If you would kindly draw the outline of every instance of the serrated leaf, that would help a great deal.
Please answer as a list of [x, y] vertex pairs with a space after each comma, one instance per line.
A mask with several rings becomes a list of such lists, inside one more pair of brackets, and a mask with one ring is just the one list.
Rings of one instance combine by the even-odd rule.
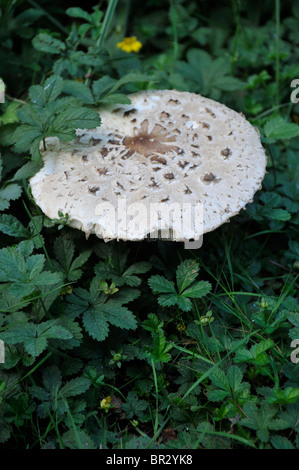
[[192, 308], [192, 303], [188, 297], [181, 296], [177, 295], [176, 298], [176, 302], [179, 308], [182, 310], [186, 312], [191, 310]]
[[154, 362], [168, 362], [171, 360], [171, 356], [169, 352], [173, 347], [172, 343], [167, 342], [164, 333], [161, 329], [158, 329], [153, 335], [153, 348], [148, 347], [147, 349], [147, 353]]
[[132, 313], [127, 307], [123, 307], [118, 301], [111, 300], [102, 305], [101, 309], [106, 315], [107, 320], [113, 325], [120, 328], [127, 329], [137, 329], [137, 322], [135, 317]]
[[280, 116], [273, 118], [268, 121], [267, 122], [264, 127], [264, 132], [267, 139], [267, 142], [272, 143], [277, 140], [281, 140], [290, 139], [299, 136], [299, 126], [296, 124], [287, 122]]
[[127, 420], [128, 419], [132, 419], [135, 415], [136, 416], [140, 419], [140, 417], [142, 417], [144, 411], [147, 409], [148, 405], [146, 401], [144, 400], [140, 400], [136, 394], [136, 393], [132, 391], [128, 393], [126, 403], [122, 403], [122, 409], [125, 411]]
[[66, 398], [79, 395], [86, 392], [89, 388], [91, 384], [90, 380], [84, 377], [78, 377], [69, 381], [61, 388], [59, 392], [62, 397]]
[[72, 339], [72, 335], [68, 330], [63, 327], [59, 325], [56, 325], [56, 320], [51, 320], [44, 322], [36, 326], [37, 335], [47, 339], [52, 339], [67, 340]]
[[11, 181], [16, 181], [25, 179], [27, 180], [40, 170], [41, 166], [40, 163], [35, 162], [33, 161], [29, 161], [18, 170], [15, 174]]
[[126, 304], [136, 299], [140, 296], [141, 293], [140, 290], [129, 288], [123, 287], [125, 288], [121, 288], [116, 294], [115, 293], [113, 298], [118, 302], [121, 304]]
[[188, 91], [200, 92], [204, 95], [208, 95], [215, 99], [219, 98], [221, 90], [226, 91], [240, 90], [245, 88], [246, 84], [235, 77], [230, 77], [230, 67], [228, 61], [222, 57], [214, 59], [204, 50], [196, 49], [190, 49], [187, 53], [187, 58], [188, 62], [181, 61], [177, 61], [176, 66], [176, 72], [183, 76], [188, 85]]
[[62, 276], [58, 273], [41, 272], [45, 263], [45, 259], [43, 255], [34, 255], [29, 257], [25, 260], [24, 256], [20, 250], [16, 247], [11, 247], [0, 250], [0, 282], [11, 282], [10, 292], [17, 297], [23, 297], [29, 295], [37, 286], [50, 285], [60, 282]]
[[126, 249], [124, 252], [116, 251], [112, 253], [111, 259], [109, 259], [109, 263], [101, 262], [95, 267], [95, 271], [99, 278], [106, 281], [111, 279], [114, 284], [118, 287], [120, 287], [126, 284], [133, 287], [139, 286], [141, 282], [140, 278], [133, 274], [138, 274], [143, 273], [149, 270], [152, 264], [146, 262], [142, 262], [136, 263], [126, 269], [125, 269], [128, 253]]
[[287, 211], [283, 209], [277, 208], [273, 209], [271, 209], [271, 211], [267, 217], [268, 217], [275, 220], [285, 221], [290, 220], [291, 216], [291, 214]]
[[198, 281], [191, 286], [184, 290], [181, 294], [181, 296], [185, 297], [194, 298], [199, 298], [203, 296], [208, 294], [211, 290], [212, 286], [211, 285], [208, 281]]
[[10, 201], [18, 199], [21, 195], [22, 191], [22, 188], [17, 184], [8, 184], [4, 189], [0, 189], [0, 211], [8, 209], [10, 205]]
[[276, 409], [270, 407], [270, 405], [264, 402], [259, 409], [255, 403], [249, 402], [244, 404], [244, 411], [248, 418], [241, 419], [240, 424], [256, 431], [259, 438], [262, 442], [267, 442], [269, 439], [269, 430], [272, 420], [276, 413]]
[[[173, 294], [163, 294], [158, 297], [158, 302], [161, 306], [166, 307], [172, 306], [176, 305], [178, 298], [178, 296]], [[188, 303], [188, 298], [187, 301]]]
[[66, 14], [72, 17], [76, 18], [80, 18], [84, 19], [89, 22], [93, 21], [92, 20], [92, 15], [82, 9], [83, 8], [77, 7], [71, 7], [66, 10]]
[[154, 81], [155, 77], [150, 76], [139, 72], [137, 71], [133, 71], [125, 75], [114, 84], [109, 93], [113, 93], [122, 86], [129, 83], [143, 82]]
[[109, 94], [105, 96], [99, 100], [101, 104], [131, 104], [131, 100], [125, 95], [120, 93], [115, 93], [113, 94]]
[[96, 127], [100, 125], [101, 121], [98, 113], [94, 110], [80, 106], [80, 104], [75, 98], [69, 97], [58, 99], [59, 94], [62, 92], [63, 82], [60, 76], [52, 75], [46, 82], [44, 88], [33, 88], [31, 95], [37, 104], [27, 104], [18, 110], [18, 114], [19, 118], [22, 123], [15, 131], [13, 135], [14, 147], [16, 152], [23, 152], [29, 150], [34, 161], [40, 161], [41, 157], [39, 146], [42, 139], [44, 139], [48, 136], [55, 136], [64, 142], [68, 142], [76, 137], [76, 129], [80, 128], [84, 129], [88, 129]]
[[67, 448], [72, 449], [96, 449], [95, 443], [93, 441], [89, 435], [85, 430], [81, 429], [70, 429], [65, 433], [63, 434], [62, 439], [63, 443]]
[[108, 336], [109, 330], [109, 325], [107, 320], [105, 314], [94, 309], [90, 309], [84, 313], [83, 317], [83, 321], [84, 327], [88, 334], [94, 339], [98, 341], [102, 341]]
[[95, 97], [96, 101], [98, 101], [109, 92], [116, 81], [116, 80], [108, 76], [104, 76], [104, 77], [94, 81], [92, 85], [92, 90]]
[[62, 376], [61, 372], [57, 366], [53, 365], [48, 367], [43, 371], [43, 382], [44, 386], [48, 392], [49, 392], [54, 396], [57, 391], [61, 387], [62, 383]]
[[79, 279], [82, 275], [82, 271], [79, 268], [83, 266], [87, 261], [91, 255], [92, 251], [93, 250], [87, 250], [83, 252], [76, 258], [75, 258], [70, 267], [70, 271], [68, 277], [70, 281], [75, 281]]
[[192, 260], [185, 260], [179, 265], [176, 271], [176, 277], [178, 289], [179, 294], [191, 284], [196, 278], [198, 274], [199, 270], [199, 265], [196, 261]]
[[299, 388], [287, 387], [283, 390], [275, 389], [272, 392], [272, 396], [268, 397], [267, 401], [270, 403], [279, 404], [291, 404], [296, 402], [299, 396]]
[[28, 230], [27, 230], [17, 218], [9, 214], [1, 214], [0, 217], [0, 231], [5, 234], [10, 236], [23, 238], [27, 238], [29, 234]]
[[[63, 79], [57, 75], [53, 75], [48, 78], [43, 86], [39, 85], [34, 85], [30, 87], [29, 94], [32, 103], [43, 108], [46, 104], [54, 102], [63, 90]], [[20, 119], [25, 122], [23, 118], [19, 115]], [[25, 106], [21, 109], [24, 110]], [[36, 121], [36, 118], [33, 120]], [[22, 117], [22, 110], [21, 115]]]
[[101, 122], [99, 114], [94, 110], [82, 107], [82, 108], [77, 107], [77, 108], [66, 109], [57, 115], [48, 128], [47, 135], [52, 135], [57, 137], [64, 142], [68, 142], [76, 137], [75, 129], [91, 129], [100, 126]]
[[79, 82], [75, 80], [64, 80], [63, 83], [63, 91], [64, 93], [72, 95], [82, 102], [84, 104], [92, 104], [94, 103], [94, 99], [92, 94], [91, 91], [88, 86], [81, 82]]
[[33, 38], [32, 43], [34, 48], [39, 51], [48, 53], [53, 54], [62, 54], [60, 53], [66, 49], [66, 48], [65, 44], [61, 41], [53, 37], [47, 33], [39, 33], [38, 35]]
[[54, 319], [37, 325], [32, 323], [28, 323], [21, 327], [12, 327], [4, 332], [3, 337], [8, 344], [14, 344], [23, 343], [27, 353], [34, 357], [39, 356], [46, 348], [48, 343], [47, 340], [52, 338], [71, 339], [72, 335], [65, 329], [61, 327], [56, 327]]
[[161, 293], [168, 293], [175, 294], [176, 292], [175, 288], [174, 283], [168, 280], [164, 277], [159, 275], [156, 275], [151, 277], [148, 281], [148, 283], [151, 288], [154, 292]]
[[287, 450], [295, 449], [295, 448], [291, 442], [285, 437], [277, 435], [276, 435], [272, 437], [271, 438], [271, 443], [275, 449], [289, 449]]

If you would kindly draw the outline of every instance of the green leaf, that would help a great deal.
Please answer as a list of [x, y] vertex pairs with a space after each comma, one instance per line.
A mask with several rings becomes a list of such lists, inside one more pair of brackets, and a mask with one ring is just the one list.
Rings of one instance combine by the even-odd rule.
[[75, 247], [73, 242], [67, 235], [63, 234], [59, 237], [55, 239], [54, 246], [54, 251], [57, 261], [54, 261], [53, 264], [56, 270], [62, 272], [66, 278], [70, 281], [76, 281], [82, 276], [82, 272], [79, 268], [84, 265], [90, 256], [93, 250], [88, 250], [81, 253], [78, 257], [74, 259]]
[[136, 286], [140, 285], [141, 280], [137, 277], [133, 275], [136, 274], [142, 274], [150, 270], [151, 268], [151, 263], [147, 262], [137, 262], [139, 263], [135, 263], [128, 268], [123, 272], [122, 276], [126, 281], [127, 284], [131, 286]]
[[140, 296], [140, 290], [136, 289], [129, 288], [123, 287], [125, 288], [121, 288], [118, 292], [114, 294], [114, 299], [121, 304], [126, 304], [136, 299]]
[[46, 33], [39, 33], [38, 35], [33, 38], [32, 43], [34, 48], [39, 51], [48, 53], [53, 54], [61, 54], [66, 48], [65, 44], [61, 41], [57, 39]]
[[173, 282], [168, 280], [162, 276], [158, 275], [156, 275], [149, 278], [148, 283], [151, 288], [154, 292], [161, 293], [169, 293], [173, 294], [176, 293], [175, 287]]
[[0, 189], [0, 210], [2, 211], [8, 209], [10, 205], [10, 201], [18, 199], [21, 195], [22, 191], [22, 188], [17, 184], [9, 184], [2, 189]]
[[262, 366], [268, 363], [269, 359], [266, 353], [267, 350], [273, 348], [274, 344], [273, 340], [268, 339], [254, 345], [250, 349], [250, 351], [244, 348], [241, 348], [236, 351], [235, 362], [238, 363], [245, 362], [249, 362], [257, 365]]
[[76, 18], [80, 18], [84, 19], [89, 22], [92, 22], [92, 15], [85, 11], [79, 7], [71, 7], [66, 10], [66, 14], [72, 17]]
[[211, 289], [210, 283], [203, 281], [190, 285], [198, 275], [199, 267], [198, 263], [194, 262], [191, 260], [187, 260], [182, 262], [177, 269], [176, 276], [179, 293], [177, 293], [174, 283], [159, 275], [153, 276], [147, 281], [154, 293], [163, 294], [158, 297], [158, 303], [164, 307], [178, 305], [181, 310], [186, 311], [190, 311], [192, 308], [192, 303], [189, 298], [198, 298], [207, 294]]
[[[179, 296], [176, 294], [163, 294], [158, 297], [158, 302], [161, 306], [166, 307], [168, 307], [176, 305], [179, 299]], [[188, 299], [186, 299], [187, 303], [187, 306], [189, 301], [190, 307], [187, 311], [190, 310], [192, 305]]]
[[108, 336], [109, 330], [109, 326], [108, 322], [104, 313], [99, 311], [93, 308], [85, 312], [83, 316], [83, 321], [84, 327], [88, 334], [94, 339], [98, 341], [102, 341]]
[[78, 377], [73, 379], [68, 382], [61, 388], [59, 392], [62, 397], [66, 398], [76, 396], [84, 393], [90, 388], [91, 384], [90, 380], [86, 378], [82, 377]]
[[211, 290], [212, 286], [211, 285], [208, 281], [200, 281], [195, 283], [191, 286], [182, 292], [181, 296], [192, 298], [199, 298], [203, 296], [208, 294]]
[[10, 236], [23, 238], [27, 238], [29, 234], [28, 230], [27, 230], [17, 218], [9, 214], [0, 214], [0, 231], [5, 234]]
[[244, 404], [244, 409], [245, 414], [249, 417], [241, 419], [240, 424], [251, 429], [255, 430], [259, 439], [264, 443], [269, 440], [269, 429], [272, 420], [276, 413], [275, 409], [270, 407], [270, 405], [264, 402], [259, 409], [256, 404], [251, 402], [249, 402]]
[[101, 122], [99, 114], [94, 110], [82, 107], [73, 107], [69, 109], [65, 109], [57, 115], [50, 125], [46, 133], [49, 135], [57, 136], [62, 141], [66, 142], [75, 138], [76, 136], [75, 129], [91, 129], [100, 126]]
[[94, 103], [94, 99], [92, 94], [91, 91], [88, 86], [81, 82], [79, 82], [75, 80], [64, 80], [63, 83], [63, 92], [67, 94], [73, 95], [75, 97], [81, 102], [84, 104], [92, 104]]
[[231, 366], [228, 370], [226, 375], [219, 367], [213, 371], [210, 376], [213, 385], [219, 389], [210, 390], [208, 393], [208, 398], [212, 401], [221, 401], [227, 398], [231, 398], [242, 405], [246, 400], [247, 402], [250, 392], [250, 386], [247, 382], [242, 383], [243, 374], [240, 368], [236, 366]]
[[181, 310], [186, 311], [186, 312], [191, 310], [192, 308], [192, 303], [189, 298], [185, 297], [182, 294], [181, 296], [177, 295], [176, 298], [176, 302], [178, 306]]
[[123, 306], [117, 301], [113, 300], [109, 300], [109, 301], [103, 304], [101, 309], [106, 315], [107, 320], [113, 325], [119, 328], [128, 329], [137, 329], [137, 322], [135, 317], [132, 313], [128, 308]]
[[[29, 94], [31, 101], [34, 105], [40, 106], [42, 107], [49, 103], [54, 102], [63, 90], [64, 84], [63, 80], [60, 76], [56, 75], [52, 75], [52, 76], [48, 78], [43, 86], [39, 85], [35, 85], [30, 87]], [[24, 121], [19, 115], [20, 119]], [[36, 119], [32, 122], [34, 123]], [[24, 110], [24, 107], [21, 109]]]
[[85, 430], [81, 429], [77, 429], [73, 428], [64, 433], [62, 437], [62, 441], [65, 447], [69, 448], [70, 449], [96, 449], [96, 445], [95, 444], [89, 435]]
[[34, 161], [29, 161], [18, 170], [17, 171], [11, 181], [16, 181], [26, 179], [26, 180], [30, 178], [41, 169], [41, 164]]
[[178, 267], [176, 273], [176, 277], [179, 294], [189, 286], [190, 286], [197, 276], [199, 271], [199, 264], [193, 260], [184, 260]]
[[275, 220], [285, 221], [290, 220], [291, 216], [291, 214], [287, 211], [286, 210], [277, 208], [278, 209], [272, 209], [269, 215], [266, 216], [268, 217]]
[[267, 122], [264, 127], [264, 131], [266, 138], [266, 142], [270, 143], [274, 143], [278, 140], [282, 140], [289, 139], [299, 136], [299, 126], [296, 124], [287, 122], [280, 116], [277, 117], [273, 118], [268, 121]]
[[150, 82], [158, 80], [156, 77], [141, 73], [137, 71], [135, 72], [133, 71], [123, 76], [120, 80], [113, 79], [109, 76], [105, 76], [93, 82], [92, 88], [96, 101], [101, 103], [108, 104], [120, 103], [121, 104], [131, 104], [130, 98], [125, 95], [121, 93], [115, 93], [118, 89], [125, 85], [129, 83], [144, 82]]
[[134, 274], [141, 274], [147, 272], [151, 268], [151, 264], [147, 262], [140, 262], [134, 264], [128, 268], [125, 267], [127, 261], [128, 251], [124, 249], [123, 253], [120, 248], [119, 250], [112, 251], [111, 256], [109, 255], [106, 262], [101, 262], [95, 267], [95, 271], [99, 278], [105, 281], [111, 280], [115, 285], [119, 287], [124, 285], [124, 284], [135, 287], [141, 285], [141, 279]]
[[67, 311], [69, 315], [76, 316], [82, 315], [84, 328], [92, 338], [98, 341], [103, 341], [107, 336], [109, 332], [109, 323], [119, 328], [130, 329], [134, 329], [138, 326], [136, 320], [131, 311], [122, 306], [121, 302], [110, 299], [107, 300], [107, 296], [100, 290], [100, 284], [101, 280], [97, 277], [92, 280], [89, 292], [81, 288], [75, 289], [73, 294], [67, 297]]
[[162, 329], [164, 322], [159, 319], [156, 314], [151, 313], [148, 315], [148, 319], [143, 322], [142, 325], [146, 330], [151, 331], [151, 333], [155, 333], [156, 332], [160, 329]]
[[48, 339], [56, 338], [63, 339], [71, 339], [72, 335], [64, 328], [55, 326], [55, 320], [49, 320], [51, 321], [44, 322], [38, 325], [32, 323], [28, 323], [21, 327], [11, 327], [3, 333], [2, 338], [9, 344], [14, 344], [23, 343], [27, 353], [34, 357], [39, 356], [46, 348], [48, 343]]
[[199, 92], [204, 95], [207, 95], [214, 99], [218, 99], [221, 91], [227, 91], [240, 90], [245, 88], [247, 85], [235, 77], [230, 77], [230, 65], [228, 60], [222, 57], [214, 59], [204, 50], [196, 49], [190, 49], [187, 53], [187, 58], [188, 62], [181, 61], [177, 61], [176, 66], [176, 72], [183, 76], [188, 85], [188, 91]]
[[108, 76], [104, 76], [104, 77], [94, 81], [92, 85], [92, 90], [94, 95], [97, 102], [101, 100], [101, 98], [105, 96], [111, 89], [116, 80]]
[[[18, 121], [17, 113], [17, 109], [21, 106], [21, 103], [16, 102], [12, 102], [6, 107], [5, 111], [0, 117], [0, 123], [5, 125], [6, 124], [12, 124]], [[3, 140], [2, 138], [1, 140], [1, 144], [4, 145]], [[6, 128], [9, 129], [9, 127]]]
[[131, 419], [135, 416], [142, 420], [143, 416], [143, 412], [148, 408], [148, 403], [144, 400], [140, 400], [136, 394], [135, 392], [130, 391], [127, 396], [127, 402], [122, 404], [122, 409], [125, 411], [127, 419]]
[[299, 388], [287, 387], [283, 390], [275, 389], [272, 392], [272, 396], [271, 396], [266, 400], [270, 403], [277, 404], [291, 404], [296, 402], [299, 396]]
[[217, 368], [212, 371], [210, 375], [210, 379], [214, 385], [223, 390], [230, 391], [230, 385], [228, 377], [225, 374], [218, 366]]
[[46, 136], [38, 125], [21, 124], [15, 131], [13, 135], [14, 144], [14, 148], [16, 152], [20, 153], [29, 150], [36, 142], [38, 146], [42, 138], [46, 137]]
[[61, 282], [61, 275], [58, 273], [42, 272], [45, 261], [45, 257], [42, 255], [34, 255], [29, 257], [25, 260], [24, 256], [17, 247], [9, 247], [0, 250], [0, 282], [6, 282], [11, 283], [10, 292], [17, 297], [24, 297], [33, 292], [36, 287], [55, 284]]
[[271, 443], [275, 449], [286, 449], [288, 450], [295, 449], [294, 445], [285, 437], [277, 435], [276, 435], [270, 438]]
[[285, 409], [280, 411], [277, 418], [272, 421], [270, 425], [270, 429], [278, 431], [287, 429], [291, 429], [299, 432], [298, 414], [299, 410], [299, 401], [297, 400], [296, 404], [286, 405]]
[[131, 100], [125, 95], [120, 93], [113, 93], [115, 94], [111, 94], [107, 95], [99, 100], [101, 104], [131, 104]]
[[144, 82], [155, 81], [155, 77], [145, 74], [141, 73], [137, 71], [132, 71], [124, 76], [116, 82], [110, 90], [108, 94], [113, 93], [122, 86], [129, 83]]
[[36, 86], [30, 88], [31, 98], [35, 104], [27, 104], [18, 110], [18, 115], [21, 123], [15, 131], [13, 135], [14, 147], [16, 152], [22, 152], [30, 150], [33, 160], [40, 161], [41, 157], [39, 146], [42, 139], [44, 139], [48, 136], [55, 136], [65, 142], [69, 141], [76, 138], [76, 128], [87, 129], [94, 128], [100, 125], [101, 121], [98, 112], [88, 108], [82, 107], [75, 98], [69, 97], [58, 99], [59, 94], [63, 91], [63, 81], [61, 77], [54, 75], [48, 78], [44, 87]]
[[149, 347], [146, 348], [147, 352], [147, 356], [148, 354], [152, 360], [156, 363], [163, 362], [168, 362], [171, 360], [171, 356], [169, 352], [173, 347], [172, 343], [167, 342], [163, 331], [159, 329], [153, 336], [153, 348]]

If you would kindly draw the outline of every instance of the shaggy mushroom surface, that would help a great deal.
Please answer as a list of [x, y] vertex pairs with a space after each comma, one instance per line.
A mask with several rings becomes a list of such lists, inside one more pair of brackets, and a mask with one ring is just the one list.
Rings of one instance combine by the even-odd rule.
[[[129, 95], [131, 105], [115, 105], [100, 111], [102, 126], [92, 130], [77, 130], [77, 140], [64, 144], [56, 138], [50, 137], [46, 139], [47, 151], [42, 151], [44, 166], [30, 181], [33, 197], [46, 215], [53, 219], [58, 217], [58, 211], [69, 215], [70, 224], [88, 234], [93, 233], [105, 239], [141, 240], [159, 228], [173, 228], [173, 222], [162, 216], [148, 218], [147, 223], [134, 224], [134, 210], [143, 205], [150, 214], [150, 204], [157, 203], [166, 207], [176, 203], [183, 207], [201, 205], [203, 218], [201, 226], [187, 224], [173, 238], [179, 240], [195, 239], [204, 233], [212, 231], [235, 215], [251, 201], [256, 191], [260, 188], [266, 169], [266, 157], [258, 132], [242, 115], [220, 103], [196, 94], [171, 90], [149, 90]], [[108, 205], [116, 209], [117, 224], [111, 224], [107, 215]], [[124, 217], [124, 206], [119, 206], [119, 200], [126, 200], [126, 204], [135, 208]]]

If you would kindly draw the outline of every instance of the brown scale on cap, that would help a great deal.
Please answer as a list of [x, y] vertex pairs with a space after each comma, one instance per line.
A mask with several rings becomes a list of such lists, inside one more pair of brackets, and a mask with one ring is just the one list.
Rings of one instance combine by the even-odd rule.
[[135, 130], [135, 135], [132, 137], [128, 137], [128, 136], [123, 139], [123, 144], [128, 148], [129, 152], [129, 156], [133, 155], [136, 152], [144, 156], [144, 157], [148, 157], [156, 153], [165, 154], [171, 151], [178, 152], [179, 148], [175, 145], [167, 145], [177, 141], [174, 136], [170, 136], [166, 129], [162, 126], [158, 124], [155, 124], [151, 132], [148, 132], [149, 124], [147, 119], [141, 123], [140, 128]]

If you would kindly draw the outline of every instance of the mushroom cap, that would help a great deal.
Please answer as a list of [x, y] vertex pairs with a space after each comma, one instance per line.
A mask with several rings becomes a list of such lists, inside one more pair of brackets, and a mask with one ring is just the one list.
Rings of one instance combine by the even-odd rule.
[[[197, 94], [172, 90], [148, 90], [129, 95], [131, 105], [114, 105], [99, 111], [102, 119], [101, 126], [91, 130], [77, 130], [77, 140], [65, 143], [54, 137], [46, 138], [47, 150], [42, 151], [44, 166], [30, 181], [33, 197], [45, 214], [52, 219], [58, 218], [58, 211], [68, 215], [70, 225], [84, 231], [88, 236], [91, 232], [105, 239], [141, 240], [160, 229], [172, 229], [174, 240], [198, 239], [202, 234], [215, 229], [235, 215], [251, 201], [256, 191], [261, 188], [261, 183], [265, 174], [267, 159], [260, 141], [259, 132], [242, 115], [220, 103]], [[151, 208], [156, 203], [160, 207], [167, 208], [176, 203], [181, 209], [202, 207], [202, 224], [194, 216], [191, 224], [183, 223], [181, 229], [177, 231], [173, 220]], [[111, 223], [111, 207], [115, 209], [117, 223]], [[151, 215], [146, 217], [143, 208]], [[132, 210], [124, 211], [130, 204]], [[156, 211], [156, 217], [151, 216]]]

